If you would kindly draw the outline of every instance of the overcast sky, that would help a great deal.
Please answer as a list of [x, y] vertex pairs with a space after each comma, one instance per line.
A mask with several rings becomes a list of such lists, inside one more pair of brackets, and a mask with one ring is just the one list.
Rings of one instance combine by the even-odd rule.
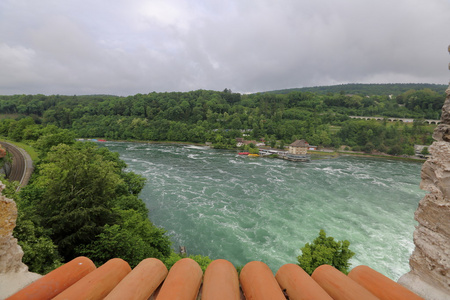
[[448, 84], [450, 73], [448, 69], [449, 56], [447, 48], [450, 43], [450, 0], [198, 0], [194, 1], [168, 0], [0, 0], [0, 94], [101, 94], [132, 95], [138, 93], [173, 91], [187, 91], [201, 89], [221, 90], [228, 88], [235, 92], [253, 92], [287, 88], [348, 83], [429, 83]]

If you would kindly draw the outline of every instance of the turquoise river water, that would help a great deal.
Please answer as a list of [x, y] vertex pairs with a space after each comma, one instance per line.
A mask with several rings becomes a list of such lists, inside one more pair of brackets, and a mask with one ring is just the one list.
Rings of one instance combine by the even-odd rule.
[[226, 259], [237, 265], [243, 265], [252, 260], [263, 260], [275, 273], [282, 264], [295, 263], [301, 247], [307, 242], [311, 242], [318, 234], [320, 229], [339, 240], [348, 239], [351, 243], [350, 248], [357, 254], [351, 259], [352, 266], [365, 264], [395, 280], [409, 270], [408, 259], [413, 249], [414, 213], [420, 200], [426, 192], [419, 190], [421, 164], [401, 161], [344, 156], [334, 159], [314, 160], [306, 163], [285, 161], [278, 159], [241, 157], [236, 152], [189, 145], [172, 145], [109, 142], [101, 144], [118, 153], [127, 164], [128, 169], [145, 177], [147, 181], [141, 195], [150, 211], [149, 216], [153, 223], [166, 229], [176, 251], [180, 245], [186, 246], [188, 254], [202, 254], [214, 259], [221, 258]]

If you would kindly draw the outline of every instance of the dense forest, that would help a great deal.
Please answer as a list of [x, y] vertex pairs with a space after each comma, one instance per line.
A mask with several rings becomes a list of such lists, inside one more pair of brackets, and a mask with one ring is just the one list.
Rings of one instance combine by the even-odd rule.
[[309, 92], [321, 94], [334, 93], [356, 94], [371, 95], [391, 95], [396, 96], [411, 90], [429, 89], [438, 93], [444, 93], [448, 86], [440, 84], [412, 84], [414, 83], [406, 84], [356, 84], [346, 84], [326, 86], [322, 86], [297, 88], [269, 91], [266, 93], [285, 94], [296, 91], [305, 92]]
[[[336, 93], [329, 92], [325, 94], [297, 91], [293, 91], [286, 94], [260, 93], [244, 95], [226, 89], [222, 92], [205, 90], [141, 94], [125, 97], [106, 95], [69, 96], [53, 95], [24, 95], [0, 96], [0, 114], [4, 117], [0, 125], [0, 134], [9, 133], [13, 139], [33, 140], [36, 134], [34, 125], [54, 125], [59, 128], [71, 130], [78, 138], [102, 138], [119, 140], [172, 141], [200, 143], [211, 142], [218, 148], [234, 148], [236, 137], [243, 137], [249, 140], [263, 140], [270, 145], [282, 145], [290, 143], [296, 139], [304, 139], [314, 145], [337, 148], [341, 146], [346, 146], [354, 150], [386, 152], [392, 154], [413, 154], [413, 144], [430, 144], [433, 127], [424, 123], [422, 119], [439, 119], [441, 108], [445, 99], [445, 93], [426, 88], [418, 90], [408, 90], [395, 96], [381, 94], [347, 94], [343, 91]], [[411, 124], [382, 121], [369, 121], [352, 119], [348, 116], [366, 116], [412, 118], [417, 120]], [[25, 131], [18, 130], [25, 126]]]

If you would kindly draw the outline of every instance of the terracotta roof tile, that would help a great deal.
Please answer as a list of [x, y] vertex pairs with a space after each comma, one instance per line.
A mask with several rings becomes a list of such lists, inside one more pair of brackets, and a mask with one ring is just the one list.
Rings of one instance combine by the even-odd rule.
[[39, 300], [50, 299], [56, 296], [62, 292], [92, 271], [96, 269], [94, 263], [89, 259], [85, 257], [79, 257], [52, 271], [45, 276], [40, 278], [21, 290], [15, 294], [8, 298], [8, 300], [23, 300], [32, 299]]
[[168, 300], [230, 299], [285, 300], [288, 296], [290, 300], [309, 299], [412, 299], [422, 299], [397, 283], [366, 266], [360, 266], [353, 269], [348, 276], [329, 265], [319, 266], [310, 277], [298, 265], [290, 264], [283, 265], [274, 276], [268, 266], [262, 262], [254, 261], [245, 265], [239, 276], [231, 263], [223, 259], [215, 260], [207, 267], [201, 287], [203, 274], [198, 264], [190, 258], [184, 258], [173, 265], [169, 272], [161, 261], [153, 258], [145, 259], [132, 271], [128, 264], [121, 259], [115, 258], [96, 269], [92, 262], [87, 258], [79, 257], [49, 273], [7, 299], [50, 299], [57, 295], [55, 299], [110, 299], [145, 299]]
[[98, 299], [102, 299], [109, 294], [114, 287], [131, 271], [131, 269], [127, 262], [119, 258], [115, 258], [110, 260], [95, 270], [89, 273], [74, 284], [55, 297], [54, 300], [80, 299], [88, 299], [93, 300]]
[[[151, 296], [164, 280], [166, 278], [168, 271], [165, 265], [160, 260], [153, 258], [147, 258], [142, 261], [108, 294], [105, 300], [121, 300], [125, 299], [132, 300], [147, 300]], [[131, 294], [130, 291], [134, 291]]]
[[333, 267], [329, 265], [322, 265], [315, 269], [315, 270], [311, 276], [333, 299], [338, 300], [377, 300], [378, 298], [358, 284], [350, 278], [338, 270]]
[[282, 300], [286, 299], [277, 282], [272, 272], [268, 266], [264, 263], [259, 261], [253, 261], [246, 264], [241, 271], [240, 276], [240, 281], [242, 289], [246, 299], [271, 300]]
[[362, 286], [376, 296], [381, 299], [386, 300], [417, 300], [422, 298], [418, 296], [404, 287], [388, 278], [380, 273], [374, 270], [367, 266], [362, 265], [356, 267], [352, 269], [348, 275], [350, 278]]
[[202, 300], [240, 300], [240, 290], [239, 283], [238, 274], [235, 267], [231, 263], [223, 259], [219, 259], [212, 262], [207, 268], [205, 272], [203, 283], [202, 294]]
[[307, 300], [305, 299], [328, 300], [333, 300], [318, 283], [311, 278], [300, 266], [293, 264], [286, 264], [281, 267], [277, 272], [275, 277], [279, 284], [282, 290], [288, 294], [290, 299]]
[[189, 258], [183, 258], [174, 264], [170, 270], [169, 274], [164, 282], [158, 295], [155, 299], [159, 300], [196, 300], [202, 280], [203, 273], [199, 265], [193, 260]]

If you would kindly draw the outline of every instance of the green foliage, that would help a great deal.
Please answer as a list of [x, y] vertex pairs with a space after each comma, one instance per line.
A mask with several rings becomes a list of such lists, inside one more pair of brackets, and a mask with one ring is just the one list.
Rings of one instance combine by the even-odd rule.
[[14, 181], [12, 182], [7, 179], [4, 174], [0, 174], [0, 180], [5, 186], [5, 188], [1, 191], [2, 195], [3, 195], [9, 198], [16, 199], [17, 194], [16, 191], [17, 189], [20, 185], [18, 181]]
[[158, 228], [152, 224], [148, 218], [144, 217], [134, 210], [129, 210], [125, 211], [119, 210], [118, 212], [121, 218], [120, 224], [106, 225], [101, 232], [92, 243], [85, 245], [81, 245], [77, 247], [78, 254], [87, 256], [93, 260], [99, 266], [114, 257], [118, 257], [127, 261], [131, 267], [135, 267], [139, 262], [148, 257], [154, 257], [160, 259], [164, 259], [171, 251], [170, 246], [171, 244], [167, 236], [164, 235], [165, 230]]
[[[66, 128], [81, 138], [104, 137], [109, 139], [175, 141], [202, 143], [210, 141], [216, 149], [233, 149], [236, 144], [235, 139], [242, 136], [257, 140], [262, 137], [270, 137], [272, 148], [278, 139], [288, 144], [297, 139], [304, 139], [314, 145], [337, 148], [344, 144], [350, 147], [358, 146], [368, 152], [374, 149], [386, 148], [386, 152], [398, 143], [409, 146], [430, 143], [433, 126], [427, 126], [417, 121], [412, 129], [405, 125], [392, 127], [388, 121], [348, 120], [351, 115], [424, 119], [439, 119], [445, 96], [445, 86], [412, 84], [372, 85], [354, 84], [284, 91], [279, 94], [262, 93], [245, 95], [233, 93], [201, 90], [185, 92], [139, 94], [127, 97], [99, 95], [91, 96], [60, 96], [28, 95], [0, 96], [0, 113], [17, 113], [34, 117], [0, 121], [0, 133], [14, 138], [32, 140], [44, 152], [60, 142], [71, 143], [74, 137], [67, 132], [53, 132], [54, 128]], [[411, 148], [402, 147], [400, 154], [407, 154]], [[41, 128], [34, 124], [36, 120], [48, 126]]]
[[54, 146], [56, 146], [60, 144], [64, 144], [69, 145], [74, 143], [75, 141], [75, 136], [72, 131], [71, 133], [69, 130], [58, 130], [58, 132], [46, 134], [39, 137], [36, 142], [35, 147], [42, 153], [46, 153]]
[[242, 149], [242, 150], [250, 153], [251, 154], [259, 154], [259, 149], [252, 143], [248, 144], [250, 145], [244, 145]]
[[403, 152], [404, 154], [412, 156], [416, 153], [415, 152], [413, 146], [407, 145], [408, 146], [404, 147]]
[[[197, 262], [201, 268], [204, 273], [205, 271], [208, 266], [212, 261], [208, 256], [196, 255], [191, 255], [187, 257], [190, 258]], [[172, 251], [168, 257], [164, 260], [164, 263], [169, 270], [175, 263], [185, 257], [185, 256], [176, 253]]]
[[114, 217], [112, 210], [112, 200], [115, 195], [115, 188], [121, 181], [120, 176], [115, 171], [115, 166], [113, 162], [104, 160], [97, 152], [95, 145], [78, 143], [73, 146], [63, 144], [53, 147], [40, 167], [40, 175], [33, 184], [45, 190], [41, 201], [36, 205], [43, 219], [43, 226], [51, 228], [51, 237], [58, 244], [59, 252], [67, 259], [71, 259], [76, 256], [73, 245], [85, 244], [94, 239], [104, 225], [113, 223]]
[[140, 176], [131, 172], [124, 172], [126, 164], [120, 160], [118, 154], [110, 152], [107, 148], [100, 148], [94, 143], [75, 142], [71, 145], [61, 144], [54, 146], [47, 152], [43, 152], [43, 159], [38, 165], [32, 182], [20, 192], [21, 225], [17, 229], [26, 250], [25, 259], [31, 263], [34, 270], [44, 273], [59, 263], [59, 254], [63, 261], [68, 261], [77, 256], [84, 255], [88, 256], [98, 265], [102, 264], [114, 257], [121, 257], [134, 266], [147, 257], [163, 259], [171, 253], [170, 242], [164, 230], [153, 225], [148, 218], [148, 210], [138, 196], [144, 185], [145, 180]]
[[122, 172], [121, 175], [123, 181], [124, 181], [125, 185], [128, 189], [129, 190], [125, 191], [133, 195], [138, 195], [142, 190], [145, 184], [145, 178], [132, 172]]
[[33, 189], [28, 187], [22, 189], [20, 193], [16, 192], [18, 182], [10, 182], [6, 180], [1, 180], [7, 187], [1, 192], [5, 196], [15, 200], [18, 210], [18, 214], [16, 222], [16, 226], [14, 229], [13, 236], [18, 239], [18, 242], [24, 252], [22, 262], [26, 264], [31, 272], [35, 272], [41, 274], [46, 274], [61, 265], [61, 259], [56, 246], [48, 235], [48, 231], [41, 226], [37, 225], [38, 218], [33, 217], [35, 212], [32, 203], [40, 198], [39, 197], [33, 198], [30, 203], [30, 196], [38, 194], [33, 193]]
[[422, 155], [429, 155], [430, 154], [428, 148], [429, 147], [424, 147], [421, 152]]
[[437, 84], [395, 84], [347, 84], [327, 86], [310, 87], [302, 88], [298, 88], [283, 90], [271, 91], [267, 93], [285, 94], [290, 93], [296, 91], [307, 92], [311, 92], [320, 94], [337, 93], [344, 91], [344, 93], [353, 94], [376, 95], [391, 95], [389, 94], [397, 95], [406, 92], [410, 90], [418, 90], [427, 88], [437, 92], [441, 93], [445, 92], [447, 85]]
[[310, 275], [311, 275], [318, 266], [325, 264], [329, 264], [345, 274], [348, 273], [350, 265], [349, 260], [356, 254], [349, 249], [350, 242], [346, 240], [340, 241], [335, 241], [333, 237], [327, 237], [324, 230], [320, 230], [319, 236], [311, 243], [306, 243], [304, 247], [301, 248], [302, 254], [297, 257], [298, 261], [298, 265]]
[[57, 247], [46, 233], [43, 227], [37, 226], [30, 220], [26, 218], [23, 214], [19, 212], [17, 222], [14, 231], [14, 237], [18, 239], [18, 242], [24, 252], [22, 262], [26, 264], [31, 272], [35, 272], [41, 274], [45, 274], [53, 270], [61, 265], [61, 258], [58, 252]]
[[149, 212], [143, 201], [135, 195], [119, 195], [114, 199], [113, 200], [113, 205], [116, 209], [127, 210], [131, 209], [142, 215], [143, 217], [147, 218]]

